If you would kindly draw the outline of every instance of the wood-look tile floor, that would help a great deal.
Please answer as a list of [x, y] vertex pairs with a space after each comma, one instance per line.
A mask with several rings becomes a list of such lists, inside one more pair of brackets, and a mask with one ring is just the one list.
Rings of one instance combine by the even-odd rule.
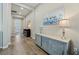
[[26, 38], [19, 35], [17, 35], [17, 36], [12, 38], [11, 41], [11, 45], [9, 45], [9, 47], [0, 51], [0, 55], [47, 55], [47, 53], [46, 53], [41, 49], [37, 46], [36, 45], [33, 40], [34, 39], [29, 38]]

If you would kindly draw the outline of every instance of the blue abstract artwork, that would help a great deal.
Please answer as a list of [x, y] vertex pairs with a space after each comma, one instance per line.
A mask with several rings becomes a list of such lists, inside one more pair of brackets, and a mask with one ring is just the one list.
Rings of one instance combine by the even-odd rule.
[[57, 23], [57, 21], [56, 17], [51, 17], [53, 18], [45, 18], [44, 21], [44, 25], [55, 24]]
[[59, 20], [62, 20], [64, 16], [63, 8], [61, 8], [56, 10], [50, 14], [47, 15], [49, 16], [44, 17], [43, 21], [43, 25], [54, 25], [59, 24]]

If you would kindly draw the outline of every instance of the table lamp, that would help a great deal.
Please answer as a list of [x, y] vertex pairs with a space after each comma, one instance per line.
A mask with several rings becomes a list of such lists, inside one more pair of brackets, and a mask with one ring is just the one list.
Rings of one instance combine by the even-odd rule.
[[65, 28], [69, 28], [69, 20], [67, 19], [62, 19], [61, 21], [60, 19], [59, 26], [63, 29], [62, 34], [62, 38], [65, 39]]

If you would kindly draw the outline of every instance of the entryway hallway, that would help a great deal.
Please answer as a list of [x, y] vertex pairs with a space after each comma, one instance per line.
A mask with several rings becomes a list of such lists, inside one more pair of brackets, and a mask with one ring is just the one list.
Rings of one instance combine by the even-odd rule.
[[18, 36], [12, 37], [11, 41], [11, 45], [9, 45], [9, 47], [5, 49], [3, 49], [0, 53], [0, 55], [47, 55], [47, 53], [46, 53], [41, 49], [33, 42], [35, 41], [30, 38], [27, 38], [21, 35], [16, 35]]

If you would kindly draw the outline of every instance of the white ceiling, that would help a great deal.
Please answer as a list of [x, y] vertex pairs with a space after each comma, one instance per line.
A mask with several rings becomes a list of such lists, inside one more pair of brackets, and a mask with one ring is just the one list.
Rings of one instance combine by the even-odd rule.
[[[35, 8], [40, 4], [38, 3], [12, 3], [12, 8], [11, 9], [12, 13], [11, 11], [12, 15], [17, 15], [18, 15], [23, 17], [27, 15]], [[18, 16], [16, 16], [16, 17], [17, 17]]]
[[21, 3], [30, 7], [34, 7], [33, 8], [37, 6], [39, 4], [37, 3], [29, 3], [25, 4], [27, 3]]

